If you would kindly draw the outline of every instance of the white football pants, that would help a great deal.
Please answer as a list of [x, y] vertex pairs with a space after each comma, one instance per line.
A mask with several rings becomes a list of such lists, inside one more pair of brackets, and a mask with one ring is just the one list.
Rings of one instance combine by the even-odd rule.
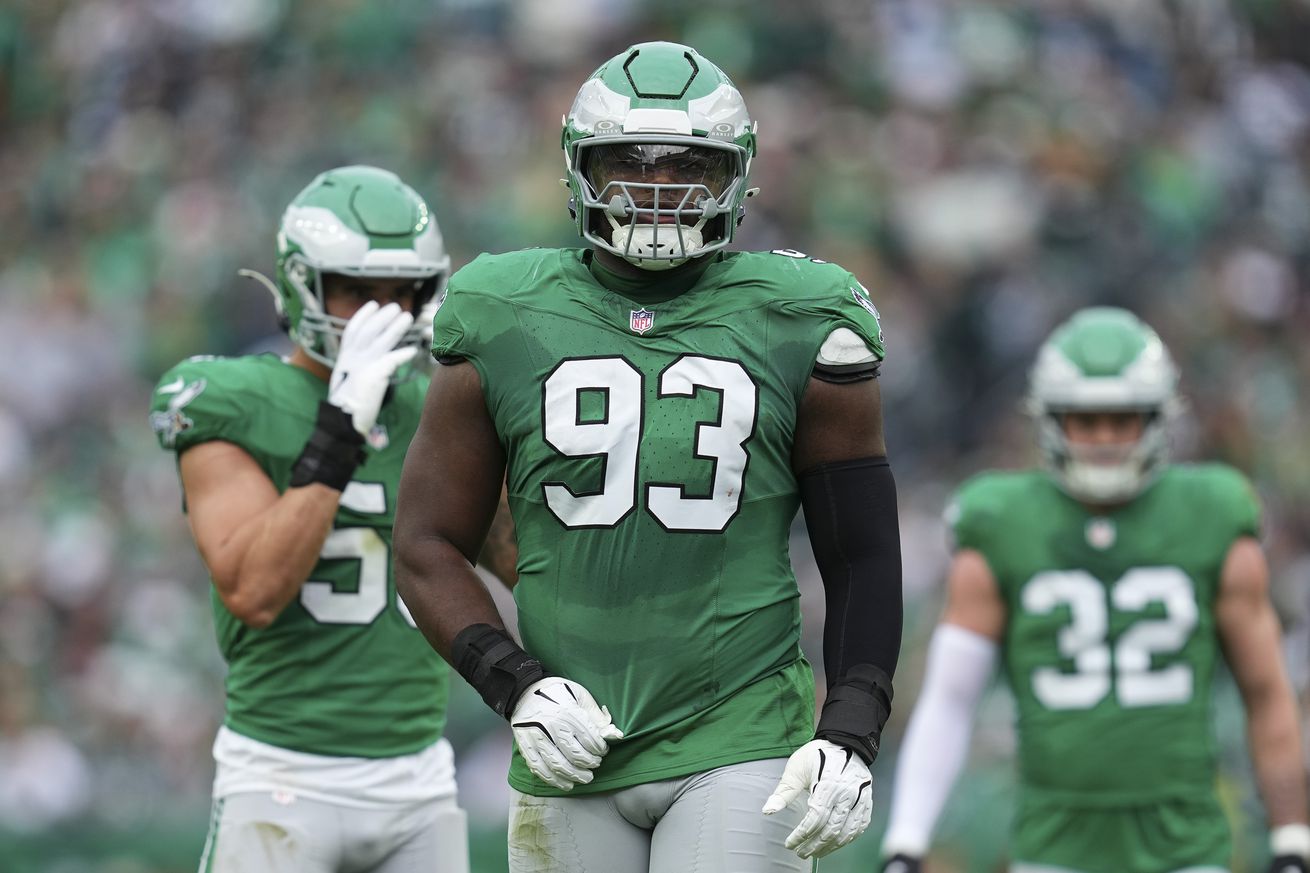
[[216, 799], [199, 873], [415, 873], [469, 873], [466, 816], [451, 797], [402, 807], [378, 809], [353, 807], [297, 797], [290, 799], [263, 792], [247, 792]]
[[533, 797], [515, 791], [511, 802], [509, 830], [509, 873], [683, 873], [700, 870], [722, 873], [800, 873], [813, 870], [812, 861], [802, 860], [783, 843], [802, 818], [804, 807], [796, 804], [768, 817], [760, 810], [780, 778], [787, 759], [777, 758], [736, 764], [689, 776], [591, 795], [572, 797]]

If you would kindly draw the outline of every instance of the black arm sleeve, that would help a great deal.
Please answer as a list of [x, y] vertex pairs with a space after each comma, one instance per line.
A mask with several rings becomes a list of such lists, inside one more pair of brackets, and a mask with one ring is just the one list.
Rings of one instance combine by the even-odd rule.
[[816, 734], [855, 749], [869, 762], [875, 756], [882, 726], [890, 712], [891, 684], [899, 654], [903, 616], [900, 547], [895, 485], [886, 457], [875, 457], [821, 465], [800, 476], [801, 500], [811, 542], [825, 590], [826, 614], [823, 649], [829, 695]]

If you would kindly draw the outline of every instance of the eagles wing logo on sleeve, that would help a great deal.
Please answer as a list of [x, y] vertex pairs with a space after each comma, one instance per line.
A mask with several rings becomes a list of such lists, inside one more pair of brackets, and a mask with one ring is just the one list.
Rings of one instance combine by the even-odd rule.
[[851, 288], [851, 295], [855, 302], [871, 314], [880, 325], [880, 315], [876, 307], [872, 302], [867, 291], [862, 284], [857, 282], [855, 287]]
[[194, 421], [181, 411], [204, 391], [207, 383], [205, 379], [200, 379], [188, 385], [180, 376], [178, 379], [157, 389], [157, 394], [176, 394], [169, 400], [167, 410], [151, 413], [150, 422], [152, 429], [159, 435], [165, 447], [170, 448], [174, 447], [177, 436], [194, 426]]

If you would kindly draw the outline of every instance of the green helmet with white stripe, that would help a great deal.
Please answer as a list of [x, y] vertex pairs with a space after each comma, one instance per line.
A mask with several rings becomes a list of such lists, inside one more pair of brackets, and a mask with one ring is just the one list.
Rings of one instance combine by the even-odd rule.
[[[1155, 331], [1127, 310], [1109, 307], [1094, 307], [1081, 310], [1059, 326], [1043, 344], [1030, 373], [1027, 405], [1037, 424], [1039, 445], [1046, 468], [1063, 490], [1077, 499], [1096, 504], [1109, 504], [1132, 499], [1152, 481], [1168, 459], [1167, 423], [1181, 408], [1177, 393], [1178, 372], [1168, 352]], [[1134, 412], [1144, 416], [1140, 439], [1112, 459], [1088, 457], [1069, 442], [1061, 419], [1065, 413]]]
[[562, 143], [565, 154], [570, 209], [580, 233], [587, 241], [649, 271], [666, 269], [727, 246], [744, 214], [744, 199], [755, 192], [745, 186], [750, 164], [756, 150], [756, 130], [741, 94], [722, 70], [690, 47], [665, 41], [634, 45], [606, 62], [585, 81], [563, 121]]
[[326, 314], [323, 275], [331, 273], [370, 278], [413, 279], [415, 292], [415, 322], [400, 344], [426, 347], [430, 340], [431, 324], [451, 264], [440, 230], [424, 199], [392, 172], [369, 166], [347, 166], [323, 172], [298, 194], [283, 213], [277, 238], [276, 284], [258, 275], [273, 293], [280, 319], [292, 340], [318, 361], [332, 367], [346, 320]]

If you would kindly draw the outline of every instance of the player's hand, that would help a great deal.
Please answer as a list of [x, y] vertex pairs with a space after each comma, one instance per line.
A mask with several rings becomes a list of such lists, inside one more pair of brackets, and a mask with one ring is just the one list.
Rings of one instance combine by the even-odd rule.
[[587, 690], [577, 683], [558, 677], [549, 677], [529, 685], [514, 707], [510, 721], [519, 751], [533, 774], [550, 785], [566, 791], [578, 784], [591, 783], [595, 769], [609, 749], [608, 741], [624, 738], [622, 732], [614, 725], [607, 709], [598, 705]]
[[1269, 869], [1269, 873], [1308, 873], [1310, 869], [1305, 859], [1297, 855], [1279, 855], [1272, 860]]
[[870, 823], [872, 808], [872, 776], [864, 761], [851, 750], [827, 740], [817, 739], [807, 743], [790, 756], [778, 785], [763, 807], [764, 815], [776, 813], [796, 799], [808, 794], [808, 808], [802, 820], [785, 841], [786, 847], [795, 851], [802, 858], [820, 858], [850, 842], [865, 830]]
[[896, 854], [884, 862], [881, 873], [923, 873], [922, 859], [903, 854]]
[[335, 365], [330, 376], [328, 401], [350, 415], [354, 429], [367, 438], [374, 425], [392, 376], [399, 367], [414, 357], [418, 350], [414, 345], [397, 349], [396, 345], [413, 323], [413, 315], [396, 303], [381, 306], [373, 299], [363, 305], [347, 323], [342, 335]]

